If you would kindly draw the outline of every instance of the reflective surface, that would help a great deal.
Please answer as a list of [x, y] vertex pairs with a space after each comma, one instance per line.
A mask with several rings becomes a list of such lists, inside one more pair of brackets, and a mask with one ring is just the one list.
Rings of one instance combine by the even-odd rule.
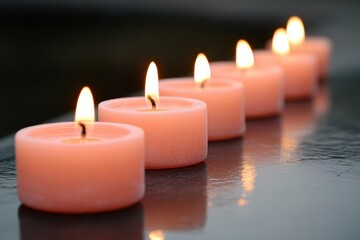
[[360, 217], [360, 124], [359, 98], [356, 91], [360, 87], [355, 74], [349, 74], [340, 82], [333, 81], [327, 85], [322, 85], [314, 101], [294, 102], [287, 103], [284, 114], [278, 118], [248, 122], [246, 136], [242, 139], [210, 143], [208, 157], [204, 163], [192, 167], [168, 170], [154, 170], [146, 172], [147, 188], [145, 199], [139, 204], [127, 209], [112, 213], [74, 216], [59, 215], [37, 212], [19, 204], [16, 195], [14, 152], [11, 138], [2, 140], [0, 167], [0, 239], [72, 239], [76, 238], [97, 239], [176, 239], [287, 239], [357, 239], [360, 235], [359, 223]]

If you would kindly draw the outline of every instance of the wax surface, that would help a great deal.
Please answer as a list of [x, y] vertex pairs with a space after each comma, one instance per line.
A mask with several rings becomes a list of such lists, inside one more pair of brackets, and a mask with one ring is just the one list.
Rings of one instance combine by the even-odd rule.
[[152, 110], [147, 105], [144, 97], [130, 97], [110, 100], [99, 103], [99, 121], [126, 123], [141, 127], [145, 133], [145, 142], [146, 156], [145, 165], [147, 169], [157, 169], [182, 167], [192, 165], [204, 161], [207, 155], [207, 144], [208, 140], [207, 131], [207, 112], [206, 103], [199, 100], [193, 99], [174, 97], [160, 97], [160, 101], [156, 110]]
[[314, 96], [318, 88], [318, 76], [317, 61], [315, 56], [310, 54], [297, 54], [279, 55], [275, 54], [268, 50], [255, 50], [254, 53], [255, 62], [263, 64], [265, 63], [277, 64], [283, 69], [285, 82], [285, 96], [286, 100], [294, 100], [305, 99], [310, 98]]
[[284, 107], [284, 86], [282, 70], [278, 66], [264, 65], [258, 66], [245, 70], [240, 70], [236, 67], [235, 62], [211, 62], [212, 75], [226, 79], [235, 79], [243, 83], [245, 96], [245, 112], [246, 118], [261, 118], [279, 115], [282, 111]]
[[21, 202], [30, 207], [40, 210], [62, 213], [87, 213], [107, 211], [123, 208], [138, 202], [144, 196], [144, 132], [139, 128], [125, 124], [95, 123], [89, 130], [86, 137], [93, 141], [74, 141], [74, 139], [81, 139], [78, 127], [73, 123], [67, 123], [44, 124], [23, 129], [16, 134], [16, 155], [18, 194]]
[[318, 63], [318, 69], [319, 79], [326, 79], [327, 75], [328, 75], [329, 67], [331, 56], [332, 48], [333, 48], [331, 40], [325, 37], [306, 37], [305, 41], [301, 44], [297, 45], [292, 45], [291, 48], [291, 53], [313, 54], [316, 56]]
[[199, 87], [194, 81], [193, 78], [177, 78], [173, 79], [165, 79], [160, 81], [159, 85], [160, 95], [163, 96], [174, 96], [195, 98], [206, 102], [208, 111], [208, 139], [211, 141], [228, 139], [241, 136], [245, 131], [245, 113], [244, 92], [242, 84], [236, 81], [221, 81], [214, 79], [208, 80], [203, 88]]

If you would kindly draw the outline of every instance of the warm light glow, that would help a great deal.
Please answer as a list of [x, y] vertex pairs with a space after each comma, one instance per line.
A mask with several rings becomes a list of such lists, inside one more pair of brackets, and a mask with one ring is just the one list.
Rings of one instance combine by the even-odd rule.
[[255, 187], [254, 184], [255, 183], [256, 171], [254, 165], [248, 163], [244, 163], [242, 166], [241, 171], [241, 177], [243, 188], [245, 191], [245, 192], [249, 193], [253, 191]]
[[152, 240], [164, 240], [165, 238], [165, 233], [164, 235], [163, 231], [159, 230], [153, 230], [155, 231], [151, 231], [149, 234], [149, 239]]
[[95, 120], [95, 113], [93, 96], [89, 87], [84, 87], [81, 92], [78, 99], [77, 104], [75, 115], [75, 122], [79, 123], [90, 122], [94, 122]]
[[206, 57], [203, 53], [199, 53], [197, 57], [195, 62], [194, 73], [194, 78], [195, 82], [199, 84], [202, 88], [203, 87], [205, 82], [210, 79], [211, 75], [210, 66], [208, 61]]
[[242, 198], [241, 197], [238, 201], [238, 206], [242, 207], [247, 205], [248, 203], [248, 201], [246, 199]]
[[236, 47], [236, 64], [238, 68], [242, 69], [246, 69], [251, 68], [254, 64], [254, 58], [252, 50], [250, 46], [247, 41], [243, 40], [239, 40]]
[[145, 89], [145, 97], [148, 103], [152, 104], [154, 110], [154, 106], [153, 104], [149, 98], [149, 96], [153, 99], [155, 103], [157, 103], [159, 99], [159, 95], [158, 78], [158, 73], [156, 65], [154, 62], [151, 62], [148, 68], [146, 76]]
[[280, 28], [275, 31], [272, 41], [272, 51], [277, 54], [284, 55], [289, 53], [290, 49], [289, 43], [285, 29], [281, 28]]
[[295, 16], [293, 16], [288, 20], [286, 30], [288, 39], [290, 43], [290, 44], [297, 45], [302, 44], [305, 39], [305, 33], [304, 26], [302, 21], [299, 17]]
[[284, 135], [281, 139], [281, 159], [283, 159], [287, 162], [285, 163], [297, 163], [299, 158], [296, 154], [296, 151], [298, 147], [299, 139], [296, 138], [296, 137]]

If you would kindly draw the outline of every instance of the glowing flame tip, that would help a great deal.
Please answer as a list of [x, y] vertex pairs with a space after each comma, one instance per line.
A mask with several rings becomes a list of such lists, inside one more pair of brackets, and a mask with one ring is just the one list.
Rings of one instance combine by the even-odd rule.
[[237, 43], [236, 50], [236, 64], [238, 68], [242, 69], [246, 69], [251, 68], [254, 64], [254, 58], [252, 50], [250, 46], [247, 41], [243, 40], [239, 40]]
[[75, 115], [75, 122], [94, 122], [95, 120], [95, 110], [93, 97], [91, 91], [89, 87], [85, 86], [80, 93], [77, 103]]
[[280, 28], [275, 31], [272, 41], [272, 51], [278, 54], [283, 55], [288, 54], [290, 50], [289, 42], [287, 36], [286, 32], [284, 28]]
[[207, 58], [204, 53], [199, 53], [196, 59], [194, 69], [194, 78], [195, 82], [203, 86], [204, 83], [211, 78], [211, 72], [209, 63]]
[[286, 30], [287, 36], [290, 43], [291, 44], [297, 45], [302, 43], [305, 39], [305, 34], [304, 25], [301, 19], [302, 18], [300, 18], [296, 16], [291, 16], [293, 17], [290, 17], [287, 23]]
[[158, 80], [159, 80], [157, 67], [155, 63], [153, 62], [151, 62], [148, 68], [146, 76], [145, 89], [145, 99], [152, 104], [153, 107], [159, 99], [159, 93]]

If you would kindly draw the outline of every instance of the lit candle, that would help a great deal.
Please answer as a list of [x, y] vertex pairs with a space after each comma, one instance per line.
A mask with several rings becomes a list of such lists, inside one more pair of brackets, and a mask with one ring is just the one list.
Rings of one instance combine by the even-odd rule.
[[138, 126], [144, 129], [145, 133], [146, 158], [145, 165], [147, 169], [157, 169], [182, 167], [196, 164], [203, 161], [207, 155], [207, 112], [206, 103], [195, 99], [175, 97], [163, 97], [159, 98], [158, 89], [158, 75], [156, 65], [152, 62], [149, 67], [146, 78], [145, 99], [142, 97], [136, 97], [122, 98], [105, 101], [99, 104], [99, 117], [100, 121], [127, 123]]
[[[15, 138], [18, 194], [21, 202], [26, 205], [35, 209], [60, 213], [88, 213], [114, 210], [124, 208], [137, 202], [144, 196], [144, 132], [139, 128], [131, 125], [93, 122], [95, 117], [93, 100], [89, 88], [84, 88], [79, 97], [75, 122], [47, 124], [29, 127], [21, 130], [17, 133]], [[86, 112], [82, 110], [84, 104]]]
[[279, 115], [282, 111], [284, 106], [284, 86], [282, 70], [277, 66], [269, 64], [255, 64], [252, 51], [248, 43], [244, 40], [240, 40], [237, 45], [236, 50], [236, 64], [233, 62], [215, 62], [210, 64], [211, 66], [212, 74], [220, 78], [235, 79], [239, 80], [243, 83], [245, 95], [245, 110], [246, 118], [261, 118]]
[[194, 78], [181, 78], [165, 79], [160, 82], [159, 86], [160, 94], [166, 96], [174, 96], [195, 98], [206, 102], [208, 111], [208, 139], [211, 141], [228, 139], [241, 136], [245, 131], [245, 119], [244, 96], [243, 85], [237, 81], [222, 81], [222, 79], [211, 77], [210, 67], [207, 59], [204, 54], [199, 54], [195, 62], [194, 74]]
[[285, 29], [280, 28], [275, 31], [272, 42], [272, 51], [264, 50], [258, 50], [254, 52], [255, 61], [262, 63], [276, 63], [283, 68], [285, 80], [285, 96], [286, 100], [292, 100], [305, 99], [313, 97], [317, 89], [318, 70], [316, 57], [311, 54], [290, 54], [290, 46]]
[[330, 39], [325, 37], [315, 36], [309, 37], [305, 37], [305, 32], [304, 25], [302, 21], [299, 17], [293, 16], [288, 20], [286, 30], [287, 34], [291, 47], [291, 53], [301, 53], [314, 54], [318, 61], [318, 71], [320, 79], [324, 79], [327, 77], [328, 73], [329, 64], [332, 50], [332, 43]]

